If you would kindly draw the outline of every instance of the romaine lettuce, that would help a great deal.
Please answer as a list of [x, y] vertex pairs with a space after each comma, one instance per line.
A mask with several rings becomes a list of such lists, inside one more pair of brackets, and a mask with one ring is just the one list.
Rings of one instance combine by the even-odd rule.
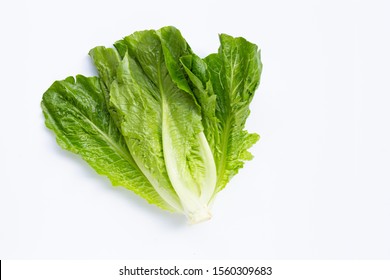
[[216, 195], [252, 156], [247, 150], [260, 138], [257, 134], [251, 134], [244, 130], [245, 122], [249, 114], [249, 106], [259, 82], [262, 66], [257, 46], [243, 39], [221, 34], [220, 39], [221, 45], [218, 52], [203, 59], [196, 56], [178, 30], [172, 26], [160, 29], [137, 32], [115, 43], [114, 48], [96, 47], [89, 52], [100, 76], [88, 78], [80, 75], [75, 78], [70, 77], [62, 81], [57, 81], [44, 93], [42, 105], [47, 127], [54, 131], [60, 146], [82, 156], [98, 173], [107, 176], [115, 186], [123, 186], [163, 209], [185, 214], [191, 224], [211, 218], [210, 206]]

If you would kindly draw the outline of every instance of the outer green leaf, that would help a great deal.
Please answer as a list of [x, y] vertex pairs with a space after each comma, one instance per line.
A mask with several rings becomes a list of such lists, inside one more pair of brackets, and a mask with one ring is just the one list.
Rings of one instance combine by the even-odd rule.
[[[206, 63], [209, 71], [214, 94], [216, 95], [216, 109], [215, 114], [218, 119], [218, 129], [220, 137], [218, 144], [217, 154], [215, 154], [218, 178], [217, 187], [217, 191], [223, 189], [227, 183], [243, 166], [245, 160], [249, 160], [253, 157], [248, 150], [260, 137], [254, 133], [251, 134], [244, 130], [245, 122], [250, 112], [249, 105], [259, 84], [262, 67], [260, 56], [257, 46], [247, 41], [243, 38], [234, 38], [223, 33], [220, 37], [221, 45], [217, 54], [212, 54], [205, 58]], [[203, 79], [203, 82], [208, 79]]]
[[111, 119], [104, 100], [104, 94], [97, 77], [89, 78], [79, 75], [76, 79], [69, 77], [62, 81], [57, 81], [44, 93], [41, 105], [46, 121], [46, 126], [56, 134], [58, 144], [63, 148], [80, 155], [85, 160], [100, 174], [108, 177], [114, 186], [122, 186], [134, 192], [144, 198], [150, 203], [155, 204], [164, 209], [172, 210], [172, 207], [165, 202], [155, 190], [138, 168], [130, 154], [125, 143], [124, 139]]

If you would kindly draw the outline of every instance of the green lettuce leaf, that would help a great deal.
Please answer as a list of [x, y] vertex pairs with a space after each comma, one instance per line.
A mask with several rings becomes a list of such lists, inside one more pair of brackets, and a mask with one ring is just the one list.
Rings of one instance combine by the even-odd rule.
[[252, 154], [247, 150], [258, 141], [259, 137], [256, 133], [249, 133], [244, 129], [246, 120], [250, 112], [249, 105], [259, 84], [262, 67], [259, 50], [256, 45], [249, 42], [243, 38], [235, 38], [225, 34], [220, 34], [220, 45], [218, 53], [209, 55], [203, 60], [194, 54], [183, 56], [181, 62], [191, 82], [192, 89], [202, 109], [202, 117], [208, 142], [212, 148], [217, 168], [218, 179], [216, 192], [222, 190], [233, 176], [237, 174], [239, 169], [243, 167], [245, 161], [252, 159]]
[[[112, 83], [110, 90], [111, 102], [122, 115], [121, 130], [125, 138], [131, 154], [157, 191], [173, 206], [175, 195], [177, 195], [184, 212], [192, 223], [209, 218], [209, 204], [214, 192], [216, 180], [216, 171], [213, 157], [207, 141], [203, 133], [200, 110], [192, 95], [180, 89], [170, 75], [166, 62], [173, 56], [168, 48], [163, 49], [158, 31], [143, 31], [134, 34], [115, 44], [115, 46], [121, 45], [122, 51], [126, 45], [127, 50], [122, 61], [117, 70], [117, 81]], [[171, 30], [178, 36], [176, 30]]]
[[45, 123], [48, 128], [54, 131], [58, 144], [63, 148], [79, 155], [98, 173], [108, 177], [114, 186], [122, 186], [134, 192], [148, 201], [164, 209], [174, 211], [172, 207], [164, 201], [139, 169], [128, 150], [123, 137], [115, 125], [107, 109], [99, 78], [95, 77], [88, 78], [78, 74], [77, 78], [69, 77], [62, 81], [57, 81], [44, 93], [41, 105], [45, 118]]
[[220, 34], [220, 41], [221, 45], [217, 54], [212, 54], [205, 58], [206, 63], [209, 71], [214, 93], [217, 97], [216, 112], [216, 116], [219, 120], [218, 125], [218, 132], [221, 137], [218, 144], [219, 148], [216, 157], [217, 172], [218, 174], [217, 191], [223, 189], [231, 178], [243, 167], [244, 161], [251, 160], [253, 155], [247, 150], [259, 140], [259, 135], [255, 133], [249, 133], [244, 129], [246, 120], [250, 113], [249, 105], [260, 82], [260, 77], [262, 69], [262, 64], [260, 58], [260, 53], [257, 46], [240, 37], [235, 38], [225, 34]]

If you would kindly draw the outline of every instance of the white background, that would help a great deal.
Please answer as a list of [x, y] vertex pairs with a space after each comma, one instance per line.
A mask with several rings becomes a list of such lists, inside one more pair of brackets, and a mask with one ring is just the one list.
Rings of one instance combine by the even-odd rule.
[[[0, 4], [1, 41], [0, 178], [0, 258], [23, 259], [108, 259], [113, 258], [136, 259], [390, 259], [390, 22], [388, 1], [371, 0], [367, 1], [277, 1], [147, 1], [49, 1], [37, 0], [26, 2], [10, 1]], [[262, 138], [251, 151], [255, 156], [218, 196], [213, 209], [214, 216], [211, 221], [190, 227], [181, 216], [165, 213], [125, 190], [112, 187], [107, 179], [99, 176], [78, 157], [59, 148], [52, 133], [44, 127], [40, 104], [42, 94], [54, 80], [77, 74], [93, 75], [94, 70], [86, 53], [96, 45], [108, 45], [137, 30], [160, 28], [166, 25], [173, 25], [179, 28], [195, 52], [203, 56], [218, 49], [218, 32], [241, 36], [261, 46], [264, 66], [261, 85], [251, 105], [252, 112], [247, 123], [248, 130], [259, 133]]]

